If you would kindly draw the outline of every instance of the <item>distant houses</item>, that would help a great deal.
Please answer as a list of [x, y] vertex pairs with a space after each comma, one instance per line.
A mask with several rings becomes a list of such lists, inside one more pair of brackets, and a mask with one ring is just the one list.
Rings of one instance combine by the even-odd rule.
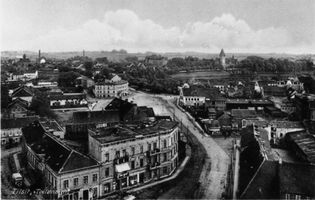
[[114, 75], [111, 79], [107, 79], [103, 81], [95, 83], [95, 86], [94, 93], [97, 98], [102, 98], [117, 97], [121, 97], [125, 96], [129, 94], [129, 83], [126, 81], [121, 79], [118, 75]]

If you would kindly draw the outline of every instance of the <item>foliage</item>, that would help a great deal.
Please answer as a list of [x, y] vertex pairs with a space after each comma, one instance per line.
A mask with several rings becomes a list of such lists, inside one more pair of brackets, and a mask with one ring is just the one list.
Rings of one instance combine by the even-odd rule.
[[68, 72], [62, 72], [59, 74], [58, 81], [58, 86], [61, 87], [74, 87], [75, 85], [75, 80], [79, 75], [79, 74], [75, 72], [70, 71]]
[[1, 108], [6, 108], [8, 106], [10, 99], [9, 94], [9, 90], [7, 85], [1, 84]]

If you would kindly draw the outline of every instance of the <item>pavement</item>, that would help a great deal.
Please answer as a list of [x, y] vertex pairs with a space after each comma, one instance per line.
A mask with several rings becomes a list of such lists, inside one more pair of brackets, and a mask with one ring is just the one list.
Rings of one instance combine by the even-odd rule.
[[[183, 125], [187, 127], [190, 133], [194, 135], [200, 143], [205, 148], [207, 155], [202, 170], [201, 174], [199, 178], [200, 184], [199, 194], [197, 196], [203, 199], [220, 199], [225, 191], [225, 186], [227, 178], [230, 159], [227, 153], [216, 143], [212, 137], [206, 137], [196, 125], [193, 120], [189, 119], [189, 116], [175, 105], [175, 100], [176, 96], [162, 95], [155, 95], [141, 92], [134, 96], [135, 102], [139, 105], [145, 105], [153, 107], [156, 114], [168, 114], [175, 117], [179, 121], [183, 123]], [[141, 101], [137, 101], [138, 98]]]

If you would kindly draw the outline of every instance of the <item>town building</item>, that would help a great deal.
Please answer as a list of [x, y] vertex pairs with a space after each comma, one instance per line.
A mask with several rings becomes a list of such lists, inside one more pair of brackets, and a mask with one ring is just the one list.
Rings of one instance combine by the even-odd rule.
[[144, 62], [146, 64], [157, 66], [165, 66], [167, 63], [167, 58], [159, 55], [149, 55], [151, 56], [146, 56]]
[[85, 107], [89, 104], [88, 103], [86, 99], [86, 94], [82, 93], [64, 93], [60, 94], [55, 94], [57, 95], [52, 94], [48, 96], [50, 108], [64, 108], [81, 107]]
[[265, 107], [269, 106], [273, 106], [273, 103], [270, 101], [266, 99], [227, 99], [226, 102], [226, 108], [227, 110], [236, 109], [247, 109], [260, 111], [264, 110]]
[[285, 139], [289, 149], [291, 149], [294, 153], [301, 161], [309, 163], [315, 164], [315, 139], [314, 135], [310, 134], [305, 131], [295, 131], [286, 134]]
[[71, 120], [66, 123], [66, 138], [74, 140], [75, 139], [87, 139], [88, 129], [93, 128], [109, 127], [110, 126], [125, 122], [144, 122], [155, 121], [156, 119], [153, 108], [143, 106], [139, 106], [127, 100], [117, 99], [119, 98], [114, 98], [103, 110], [97, 111], [82, 111], [74, 112]]
[[34, 94], [34, 93], [31, 88], [25, 87], [26, 86], [21, 86], [17, 88], [12, 91], [11, 96], [12, 100], [14, 100], [18, 98], [23, 99], [21, 100], [27, 101], [29, 106], [32, 101]]
[[236, 129], [237, 130], [243, 128], [243, 120], [246, 119], [246, 120], [255, 119], [257, 118], [257, 114], [255, 110], [241, 109], [233, 109], [231, 110], [232, 124], [232, 129]]
[[100, 183], [99, 163], [97, 161], [90, 157], [72, 149], [59, 140], [54, 136], [45, 132], [44, 128], [39, 123], [35, 122], [23, 129], [23, 136], [24, 140], [22, 148], [25, 155], [26, 155], [28, 167], [36, 171], [41, 177], [45, 183], [46, 189], [55, 191], [57, 194], [49, 196], [49, 199], [95, 199], [101, 196]]
[[315, 188], [315, 183], [312, 178], [315, 174], [315, 166], [307, 163], [302, 163], [291, 160], [289, 162], [287, 156], [275, 152], [269, 145], [269, 139], [266, 130], [249, 126], [241, 132], [241, 147], [235, 150], [240, 152], [240, 164], [239, 179], [236, 184], [238, 184], [238, 189], [236, 192], [238, 198], [243, 199], [311, 199], [315, 197], [314, 186]]
[[95, 86], [94, 93], [97, 98], [114, 97], [120, 97], [125, 96], [129, 94], [129, 89], [128, 82], [124, 80], [121, 79], [118, 75], [114, 75], [110, 80], [106, 80], [102, 82], [95, 83]]
[[112, 127], [98, 129], [89, 131], [89, 152], [97, 161], [101, 163], [100, 171], [101, 189], [106, 194], [115, 191], [131, 188], [169, 176], [175, 171], [178, 165], [178, 142], [179, 138], [177, 122], [172, 121], [160, 120], [152, 123], [149, 123], [144, 126], [140, 124], [129, 124]]
[[[216, 88], [206, 88], [199, 86], [194, 86], [188, 87], [190, 86], [186, 87], [180, 87], [180, 92], [179, 103], [185, 106], [204, 106], [206, 105], [215, 107], [216, 104], [217, 106], [217, 107], [224, 108], [225, 104], [225, 99], [220, 99], [218, 98], [219, 94], [219, 90]], [[215, 99], [218, 99], [217, 104], [215, 101]]]
[[76, 81], [77, 85], [82, 86], [84, 88], [89, 88], [95, 85], [95, 84], [94, 80], [85, 76], [81, 76], [77, 78]]
[[31, 71], [23, 73], [22, 72], [10, 73], [8, 79], [6, 80], [11, 81], [18, 81], [20, 80], [25, 81], [34, 79], [38, 78], [38, 72], [37, 70], [35, 71]]
[[1, 145], [5, 145], [10, 143], [12, 144], [16, 143], [14, 144], [20, 143], [21, 138], [22, 134], [22, 128], [26, 126], [34, 121], [40, 119], [36, 116], [31, 116], [33, 117], [14, 118], [8, 119], [1, 118]]
[[50, 120], [40, 120], [39, 122], [42, 127], [46, 133], [50, 134], [57, 137], [57, 138], [64, 139], [65, 131], [56, 120], [48, 119]]
[[29, 109], [29, 102], [26, 101], [18, 97], [19, 98], [15, 98], [8, 106], [7, 109], [4, 110], [2, 114], [2, 118], [22, 118], [33, 114]]

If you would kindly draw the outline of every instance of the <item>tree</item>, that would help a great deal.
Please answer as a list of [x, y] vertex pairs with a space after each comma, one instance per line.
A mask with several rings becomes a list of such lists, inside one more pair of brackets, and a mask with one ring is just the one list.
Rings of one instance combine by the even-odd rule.
[[74, 87], [75, 85], [75, 80], [79, 75], [78, 73], [70, 71], [71, 72], [63, 72], [59, 74], [58, 81], [58, 86], [63, 87]]

